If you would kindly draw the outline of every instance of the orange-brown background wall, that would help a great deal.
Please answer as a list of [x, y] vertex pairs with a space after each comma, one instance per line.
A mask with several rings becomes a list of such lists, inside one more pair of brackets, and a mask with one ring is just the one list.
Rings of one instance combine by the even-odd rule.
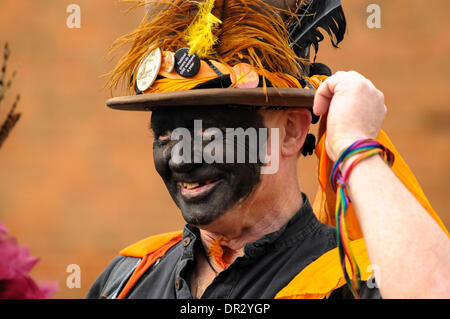
[[[96, 277], [121, 248], [150, 235], [182, 228], [183, 221], [154, 169], [152, 159], [152, 138], [147, 128], [149, 114], [107, 110], [104, 103], [110, 92], [101, 89], [104, 81], [100, 76], [110, 70], [114, 63], [104, 55], [114, 39], [134, 28], [142, 17], [142, 9], [125, 15], [126, 6], [104, 0], [51, 1], [47, 0], [1, 0], [0, 5], [0, 44], [9, 41], [12, 53], [10, 69], [18, 69], [18, 75], [7, 99], [0, 110], [0, 121], [4, 117], [15, 93], [22, 95], [19, 109], [24, 115], [0, 151], [0, 219], [21, 244], [29, 246], [32, 255], [42, 258], [31, 274], [38, 280], [57, 280], [60, 288], [55, 298], [83, 298]], [[446, 225], [450, 227], [450, 151], [448, 144], [450, 133], [450, 43], [448, 39], [450, 2], [446, 0], [433, 0], [431, 9], [419, 0], [399, 1], [377, 0], [343, 0], [350, 28], [340, 49], [334, 49], [327, 43], [321, 46], [316, 60], [327, 64], [334, 70], [357, 70], [372, 80], [385, 94], [389, 112], [384, 127], [416, 175], [430, 201]], [[313, 198], [317, 183], [315, 177], [315, 159], [300, 161], [302, 187]], [[376, 2], [382, 9], [382, 29], [370, 29], [366, 26], [367, 6]], [[69, 289], [66, 285], [66, 266], [77, 263], [81, 269], [81, 288]], [[81, 29], [68, 29], [66, 7], [74, 2], [81, 7]]]

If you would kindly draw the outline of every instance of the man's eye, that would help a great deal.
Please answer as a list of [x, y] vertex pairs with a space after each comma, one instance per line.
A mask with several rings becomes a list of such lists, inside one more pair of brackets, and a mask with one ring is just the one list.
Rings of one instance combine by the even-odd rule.
[[170, 140], [171, 136], [171, 135], [170, 133], [166, 133], [168, 134], [160, 135], [158, 138], [158, 139], [163, 141], [168, 140]]
[[171, 137], [171, 132], [169, 131], [167, 131], [163, 133], [158, 135], [157, 137], [157, 141], [160, 143], [168, 143], [166, 142], [170, 141]]

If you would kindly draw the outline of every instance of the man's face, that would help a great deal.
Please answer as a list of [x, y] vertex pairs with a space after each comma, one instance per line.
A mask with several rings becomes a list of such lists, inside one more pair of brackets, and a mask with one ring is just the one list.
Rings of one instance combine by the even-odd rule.
[[[158, 109], [152, 112], [151, 125], [154, 135], [154, 159], [155, 167], [162, 178], [171, 196], [182, 212], [183, 216], [187, 223], [198, 226], [207, 225], [216, 220], [237, 203], [245, 199], [260, 182], [261, 161], [250, 163], [248, 155], [249, 151], [248, 138], [244, 146], [226, 139], [226, 129], [247, 128], [264, 128], [262, 117], [257, 110], [248, 108], [208, 106], [200, 107], [171, 107]], [[224, 154], [222, 164], [218, 161], [208, 164], [202, 158], [201, 163], [194, 163], [194, 160], [187, 162], [179, 162], [174, 158], [173, 149], [179, 141], [171, 139], [171, 135], [174, 130], [181, 128], [187, 129], [192, 137], [192, 146], [194, 143], [194, 120], [201, 120], [203, 133], [210, 128], [218, 128], [223, 135]], [[246, 154], [244, 163], [230, 162], [225, 159], [228, 146], [237, 144], [234, 149], [237, 156], [237, 148], [243, 147]], [[191, 156], [193, 160], [195, 147], [193, 147]], [[202, 141], [202, 145], [206, 146], [209, 142]]]

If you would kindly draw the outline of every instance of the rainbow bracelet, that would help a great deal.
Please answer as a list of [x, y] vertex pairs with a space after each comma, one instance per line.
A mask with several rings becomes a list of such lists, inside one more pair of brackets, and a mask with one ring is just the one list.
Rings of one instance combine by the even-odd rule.
[[[343, 152], [335, 163], [331, 175], [331, 184], [336, 195], [336, 221], [337, 241], [343, 273], [349, 288], [355, 298], [359, 299], [358, 289], [360, 288], [360, 271], [353, 253], [350, 246], [350, 242], [345, 222], [345, 216], [350, 202], [350, 198], [345, 190], [347, 180], [352, 170], [357, 164], [366, 159], [376, 155], [381, 155], [388, 165], [392, 167], [395, 159], [394, 154], [388, 149], [376, 141], [371, 139], [358, 140], [354, 143]], [[347, 160], [355, 155], [359, 156], [354, 160], [342, 175], [339, 166]], [[352, 273], [352, 277], [350, 279], [346, 264], [346, 258], [349, 261]]]

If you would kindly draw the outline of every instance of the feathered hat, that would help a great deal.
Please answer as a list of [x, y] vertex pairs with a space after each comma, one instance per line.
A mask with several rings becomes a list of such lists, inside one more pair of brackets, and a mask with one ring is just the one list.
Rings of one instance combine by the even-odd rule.
[[342, 40], [346, 29], [346, 22], [340, 0], [205, 0], [201, 1], [175, 0], [127, 0], [135, 3], [135, 7], [147, 5], [147, 13], [137, 29], [117, 40], [114, 44], [112, 50], [128, 44], [129, 49], [110, 74], [108, 85], [112, 90], [123, 81], [130, 95], [113, 98], [107, 101], [107, 106], [116, 109], [127, 110], [150, 111], [157, 107], [193, 105], [248, 105], [266, 107], [312, 107], [314, 91], [329, 74], [329, 69], [309, 63], [310, 47], [318, 51], [318, 43], [324, 39], [323, 31], [328, 33], [334, 47]]

